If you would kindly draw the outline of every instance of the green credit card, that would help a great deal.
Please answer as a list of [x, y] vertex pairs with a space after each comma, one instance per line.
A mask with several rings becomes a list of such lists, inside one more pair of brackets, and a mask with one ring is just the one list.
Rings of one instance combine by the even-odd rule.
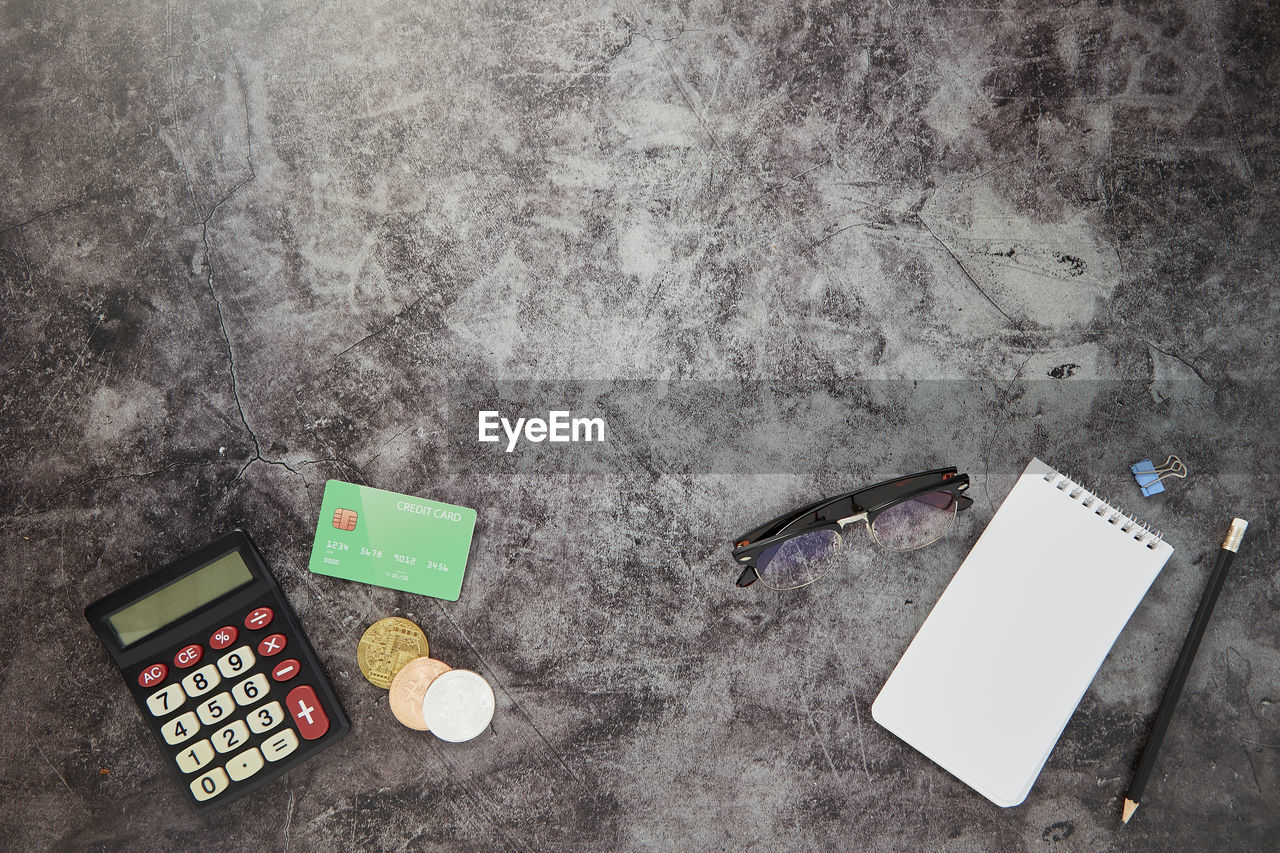
[[309, 565], [310, 572], [456, 601], [459, 597], [476, 519], [475, 510], [331, 479], [326, 485]]

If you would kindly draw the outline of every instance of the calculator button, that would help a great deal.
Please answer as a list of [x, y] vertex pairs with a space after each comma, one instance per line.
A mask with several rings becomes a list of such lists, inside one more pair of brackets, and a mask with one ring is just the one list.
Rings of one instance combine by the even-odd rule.
[[314, 740], [322, 736], [329, 728], [329, 720], [311, 686], [305, 685], [294, 688], [288, 693], [286, 704], [303, 738], [309, 740]]
[[258, 673], [234, 686], [232, 690], [232, 694], [238, 704], [242, 706], [252, 705], [266, 697], [269, 687], [266, 675]]
[[190, 711], [169, 721], [161, 727], [161, 734], [166, 743], [174, 745], [184, 742], [200, 730], [200, 724], [194, 711]]
[[220, 650], [228, 647], [238, 639], [238, 629], [234, 626], [224, 626], [216, 631], [211, 637], [209, 641], [210, 647], [216, 650]]
[[258, 772], [264, 765], [264, 760], [261, 752], [255, 747], [240, 753], [227, 763], [226, 768], [228, 774], [233, 781], [241, 781]]
[[262, 640], [258, 646], [258, 654], [265, 656], [272, 656], [282, 651], [285, 647], [286, 643], [286, 639], [284, 635], [278, 633], [270, 635]]
[[290, 680], [300, 672], [300, 662], [296, 659], [287, 659], [276, 664], [272, 671], [271, 675], [274, 680], [278, 682], [282, 682]]
[[193, 781], [190, 786], [190, 790], [197, 801], [207, 800], [219, 794], [229, 786], [228, 774], [221, 768], [214, 768]]
[[145, 687], [150, 687], [163, 682], [167, 676], [168, 670], [167, 664], [159, 663], [154, 663], [146, 668], [139, 674], [138, 681], [139, 685]]
[[298, 746], [299, 742], [297, 736], [292, 729], [286, 728], [268, 739], [261, 744], [261, 749], [266, 759], [273, 762], [281, 759], [293, 752]]
[[221, 680], [217, 668], [214, 664], [209, 664], [182, 679], [182, 685], [187, 694], [194, 698], [209, 692], [217, 686]]
[[186, 773], [192, 773], [208, 764], [215, 757], [215, 752], [209, 740], [203, 739], [177, 755], [176, 761], [181, 770]]
[[220, 753], [227, 753], [243, 745], [249, 739], [249, 732], [248, 728], [243, 720], [237, 720], [216, 731], [211, 737], [215, 750]]
[[200, 721], [206, 725], [212, 725], [219, 722], [228, 716], [236, 707], [229, 692], [222, 692], [200, 704], [196, 710]]
[[186, 697], [180, 684], [172, 683], [147, 697], [146, 702], [148, 708], [154, 716], [165, 716], [184, 704]]
[[185, 669], [194, 666], [202, 659], [203, 653], [203, 648], [198, 644], [190, 644], [179, 651], [174, 658], [174, 664], [179, 668]]
[[219, 659], [217, 663], [217, 667], [224, 677], [231, 678], [244, 673], [251, 669], [256, 660], [249, 646], [243, 645]]
[[269, 704], [253, 711], [248, 715], [247, 719], [250, 730], [255, 734], [260, 734], [270, 730], [282, 722], [285, 716], [283, 709], [278, 701], [274, 701]]
[[264, 628], [273, 620], [274, 613], [270, 607], [259, 607], [248, 614], [244, 623], [246, 628], [253, 630], [259, 630]]

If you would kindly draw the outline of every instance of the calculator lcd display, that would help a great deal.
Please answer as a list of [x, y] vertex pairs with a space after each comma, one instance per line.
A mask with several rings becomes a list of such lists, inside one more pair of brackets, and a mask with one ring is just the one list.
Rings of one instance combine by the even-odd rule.
[[253, 577], [239, 551], [233, 551], [109, 616], [107, 620], [123, 647], [127, 647], [227, 593], [252, 581]]

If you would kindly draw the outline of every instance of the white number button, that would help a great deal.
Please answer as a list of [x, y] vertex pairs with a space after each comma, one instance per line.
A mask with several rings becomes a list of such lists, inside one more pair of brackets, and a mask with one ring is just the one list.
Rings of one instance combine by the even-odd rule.
[[219, 659], [216, 666], [225, 678], [232, 678], [248, 671], [254, 664], [255, 658], [249, 646], [243, 645]]
[[268, 761], [277, 761], [285, 757], [297, 748], [299, 743], [298, 738], [293, 730], [287, 728], [268, 739], [261, 744], [261, 750]]
[[249, 730], [243, 720], [238, 720], [220, 729], [211, 736], [215, 750], [220, 753], [227, 753], [244, 744], [249, 739]]
[[197, 714], [201, 722], [207, 725], [213, 725], [229, 715], [235, 708], [231, 695], [224, 691], [200, 704], [197, 708]]
[[233, 781], [241, 781], [251, 776], [260, 770], [264, 765], [263, 756], [257, 748], [250, 748], [235, 757], [227, 763], [226, 770]]
[[237, 684], [232, 690], [232, 694], [238, 704], [242, 706], [254, 704], [264, 698], [268, 690], [268, 682], [265, 674], [259, 673]]
[[214, 758], [215, 752], [209, 740], [205, 739], [196, 743], [178, 755], [176, 760], [181, 770], [186, 773], [191, 773], [206, 765]]
[[256, 735], [268, 731], [278, 725], [284, 718], [284, 711], [278, 701], [274, 701], [269, 704], [250, 713], [247, 719], [250, 730]]
[[187, 695], [194, 698], [204, 694], [215, 688], [221, 681], [217, 668], [213, 663], [199, 669], [182, 679], [182, 685]]
[[200, 730], [200, 724], [194, 712], [188, 712], [171, 720], [162, 726], [161, 733], [166, 743], [173, 745], [181, 743], [187, 740]]
[[175, 682], [158, 691], [147, 698], [146, 703], [149, 710], [155, 716], [165, 716], [184, 704], [186, 697], [180, 685]]
[[209, 771], [192, 782], [190, 788], [196, 800], [201, 801], [207, 800], [217, 795], [228, 787], [229, 781], [226, 771], [219, 767]]

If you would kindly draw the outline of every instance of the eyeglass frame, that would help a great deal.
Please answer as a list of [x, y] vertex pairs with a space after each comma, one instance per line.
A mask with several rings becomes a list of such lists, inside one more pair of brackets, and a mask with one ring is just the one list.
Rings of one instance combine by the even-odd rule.
[[863, 522], [874, 539], [873, 521], [884, 511], [924, 494], [939, 491], [950, 492], [956, 501], [956, 513], [968, 509], [974, 501], [962, 493], [969, 488], [969, 475], [960, 473], [956, 467], [948, 467], [890, 479], [857, 490], [826, 498], [790, 511], [750, 530], [732, 540], [734, 561], [743, 569], [736, 582], [737, 587], [748, 587], [760, 578], [756, 560], [765, 549], [798, 536], [823, 530], [832, 530], [840, 535], [848, 524]]

